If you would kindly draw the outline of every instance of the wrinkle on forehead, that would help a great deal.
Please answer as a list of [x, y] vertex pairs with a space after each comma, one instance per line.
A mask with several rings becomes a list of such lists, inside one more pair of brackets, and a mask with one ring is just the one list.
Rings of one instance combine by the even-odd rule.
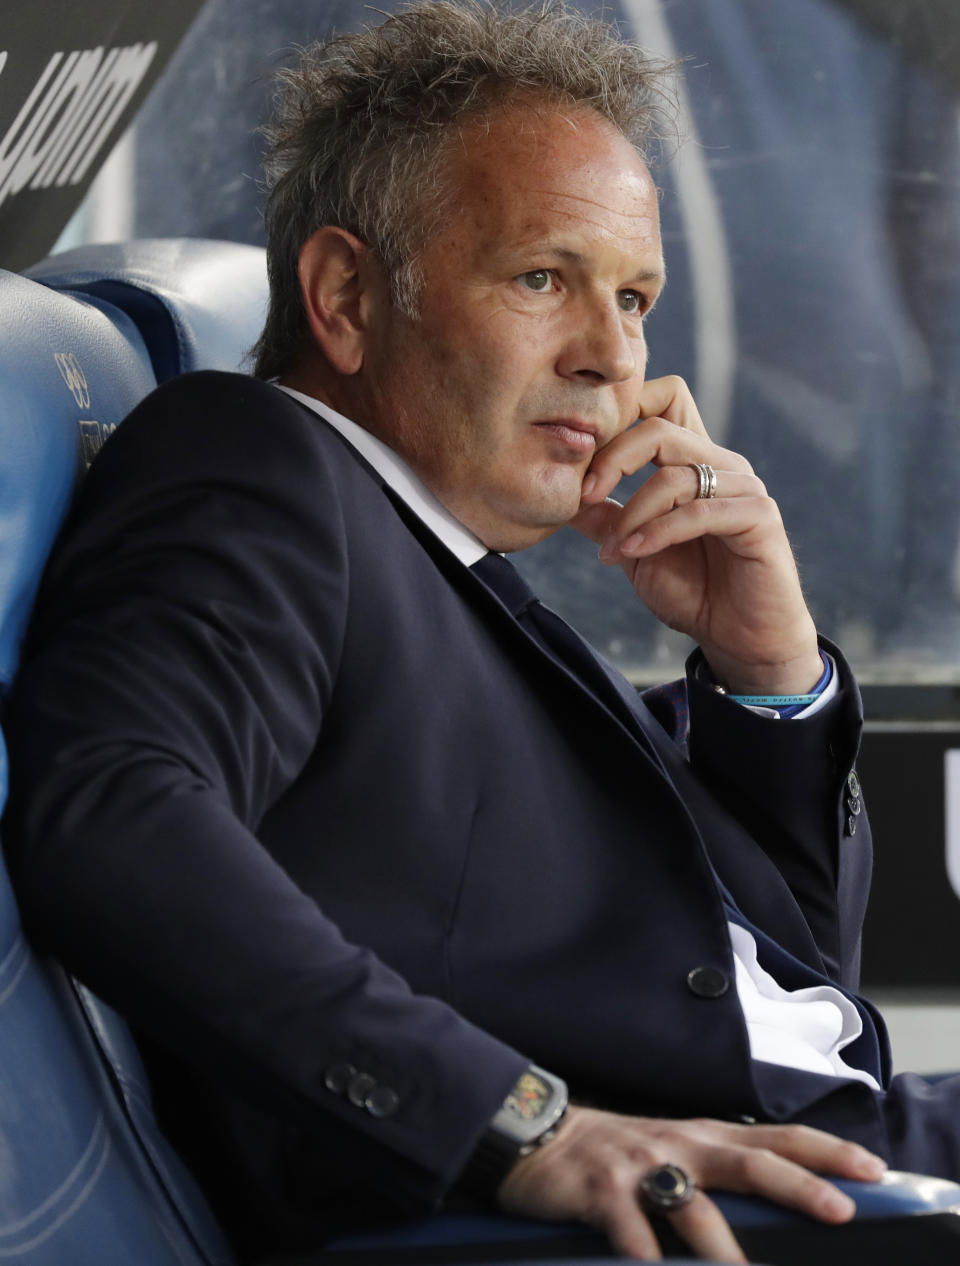
[[481, 135], [464, 133], [463, 150], [468, 159], [476, 146], [477, 153], [492, 152], [492, 157], [501, 159], [522, 145], [525, 157], [532, 165], [547, 158], [554, 162], [570, 162], [587, 167], [603, 161], [603, 151], [615, 146], [620, 154], [620, 166], [625, 176], [643, 177], [652, 184], [644, 160], [631, 143], [611, 122], [593, 110], [580, 109], [575, 117], [560, 111], [527, 108], [503, 114], [492, 120]]
[[498, 160], [520, 140], [532, 148], [525, 158], [533, 164], [552, 150], [555, 158], [573, 161], [573, 152], [563, 155], [557, 152], [560, 145], [565, 150], [569, 141], [572, 150], [579, 150], [581, 164], [588, 165], [599, 140], [620, 144], [624, 157], [624, 173], [631, 167], [636, 175], [642, 174], [653, 188], [644, 158], [630, 140], [606, 117], [590, 106], [578, 103], [567, 104], [537, 96], [530, 98], [521, 93], [506, 99], [487, 112], [467, 119], [458, 127], [447, 155], [447, 162], [453, 164], [461, 176], [470, 176], [470, 168], [485, 153]]
[[[613, 216], [636, 226], [630, 235], [629, 229], [622, 235], [650, 236], [658, 229], [658, 217], [651, 214], [648, 208], [644, 206], [634, 210], [612, 207], [609, 202], [564, 190], [534, 187], [530, 192], [542, 201], [542, 206], [552, 212], [577, 220], [590, 220], [592, 212], [598, 212], [603, 216]], [[646, 201], [649, 191], [641, 186], [636, 191], [638, 201]], [[565, 204], [574, 204], [569, 209]]]
[[447, 174], [451, 190], [449, 214], [435, 246], [444, 252], [461, 250], [471, 257], [481, 257], [504, 246], [542, 248], [548, 244], [562, 250], [582, 253], [588, 239], [600, 246], [610, 245], [624, 255], [647, 255], [647, 259], [635, 261], [638, 271], [650, 275], [655, 265], [660, 272], [659, 206], [656, 187], [644, 162], [632, 144], [611, 122], [590, 108], [563, 109], [541, 101], [496, 110], [492, 115], [466, 123], [460, 132], [459, 144], [447, 154]]
[[[557, 248], [564, 249], [564, 227], [568, 226], [573, 234], [587, 229], [604, 239], [637, 245], [659, 244], [659, 217], [652, 181], [640, 178], [639, 173], [626, 172], [615, 186], [608, 185], [609, 196], [600, 197], [549, 184], [533, 184], [524, 189], [526, 206], [517, 208], [515, 223], [519, 237], [524, 237], [556, 239]], [[495, 184], [483, 191], [479, 204], [472, 208], [479, 228], [484, 228], [483, 208], [503, 210], [503, 201]]]

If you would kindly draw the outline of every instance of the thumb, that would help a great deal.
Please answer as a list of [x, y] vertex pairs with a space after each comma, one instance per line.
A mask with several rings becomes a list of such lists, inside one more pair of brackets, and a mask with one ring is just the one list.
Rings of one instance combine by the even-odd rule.
[[582, 506], [575, 516], [569, 521], [569, 525], [577, 530], [597, 544], [601, 546], [613, 530], [623, 510], [622, 504], [612, 498], [607, 498], [600, 503]]

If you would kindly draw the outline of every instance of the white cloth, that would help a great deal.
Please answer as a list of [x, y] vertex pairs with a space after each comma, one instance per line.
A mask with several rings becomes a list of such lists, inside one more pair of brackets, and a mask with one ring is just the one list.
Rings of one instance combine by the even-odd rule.
[[[876, 1080], [867, 1072], [847, 1066], [839, 1052], [859, 1035], [862, 1028], [859, 1014], [851, 1002], [834, 987], [822, 986], [790, 992], [782, 989], [758, 963], [755, 939], [744, 928], [728, 923], [735, 964], [737, 991], [747, 1026], [751, 1055], [758, 1060], [863, 1081], [879, 1090]], [[446, 509], [394, 451], [376, 437], [321, 402], [289, 387], [278, 387], [323, 417], [363, 456], [393, 490], [465, 566], [471, 566], [488, 552], [485, 546]], [[791, 723], [813, 713], [837, 692], [836, 671], [819, 700], [791, 719]]]
[[846, 1065], [840, 1052], [862, 1033], [862, 1020], [854, 1004], [839, 991], [828, 985], [810, 987], [792, 991], [785, 990], [758, 964], [755, 938], [745, 929], [735, 924], [728, 924], [734, 956], [738, 994], [747, 1025], [751, 1054], [756, 1060], [864, 1082], [874, 1089], [881, 1089], [876, 1079], [868, 1072]]

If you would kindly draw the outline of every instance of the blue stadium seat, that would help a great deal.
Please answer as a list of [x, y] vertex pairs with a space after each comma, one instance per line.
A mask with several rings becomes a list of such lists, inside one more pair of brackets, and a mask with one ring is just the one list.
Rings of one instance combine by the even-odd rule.
[[26, 275], [48, 286], [127, 314], [138, 328], [148, 348], [157, 382], [197, 369], [237, 370], [244, 367], [247, 354], [259, 335], [266, 312], [267, 287], [265, 255], [262, 249], [235, 243], [166, 238], [87, 246], [55, 255], [29, 269]]
[[[891, 1172], [880, 1183], [837, 1182], [857, 1203], [857, 1218], [841, 1227], [828, 1227], [761, 1199], [722, 1193], [712, 1193], [752, 1262], [765, 1261], [771, 1266], [942, 1266], [960, 1259], [960, 1185], [937, 1179]], [[544, 1256], [577, 1260], [588, 1257], [602, 1258], [609, 1251], [601, 1234], [577, 1223], [547, 1224], [500, 1215], [442, 1215], [404, 1228], [344, 1236], [330, 1243], [322, 1257], [279, 1263], [275, 1266], [451, 1266], [464, 1262], [540, 1261]], [[673, 1260], [687, 1251], [665, 1223], [658, 1231], [666, 1255]]]
[[[46, 556], [84, 468], [128, 410], [160, 380], [196, 367], [237, 368], [259, 332], [266, 294], [263, 252], [227, 243], [152, 242], [83, 248], [36, 265], [29, 278], [0, 271], [0, 700], [9, 687]], [[124, 1022], [58, 967], [35, 956], [24, 939], [8, 877], [0, 862], [0, 1260], [33, 1266], [232, 1266], [234, 1258], [199, 1192], [157, 1129], [144, 1070]], [[855, 1224], [829, 1230], [758, 1200], [719, 1198], [749, 1253], [776, 1266], [909, 1262], [911, 1266], [931, 1266], [960, 1257], [960, 1186], [899, 1175], [880, 1185], [848, 1184], [860, 1210]], [[599, 1236], [580, 1226], [555, 1227], [494, 1216], [474, 1219], [450, 1215], [384, 1235], [347, 1237], [302, 1262], [380, 1266], [453, 1262], [611, 1260]], [[6, 796], [6, 755], [0, 733], [0, 813]]]
[[[143, 1266], [227, 1266], [233, 1259], [191, 1180], [157, 1132], [141, 1128], [150, 1114], [146, 1078], [122, 1022], [54, 964], [38, 960], [24, 939], [6, 871], [0, 863], [0, 1257], [26, 1266], [107, 1266], [116, 1262]], [[21, 643], [45, 559], [83, 469], [119, 421], [156, 383], [147, 349], [132, 321], [122, 312], [54, 292], [20, 276], [0, 272], [0, 552], [0, 693], [5, 693], [16, 671]], [[0, 737], [0, 810], [6, 795], [6, 754]]]

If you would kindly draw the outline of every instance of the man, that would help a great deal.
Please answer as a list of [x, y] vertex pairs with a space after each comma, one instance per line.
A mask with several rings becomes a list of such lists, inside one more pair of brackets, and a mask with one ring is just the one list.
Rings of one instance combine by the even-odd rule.
[[[819, 650], [778, 512], [744, 458], [711, 444], [685, 386], [673, 378], [644, 383], [645, 320], [663, 283], [655, 188], [637, 146], [649, 137], [659, 78], [642, 53], [574, 14], [518, 14], [426, 2], [372, 30], [311, 51], [288, 79], [270, 157], [271, 311], [258, 353], [261, 380], [205, 373], [164, 386], [127, 420], [95, 464], [49, 570], [9, 722], [16, 764], [10, 826], [25, 917], [33, 935], [131, 1018], [146, 1046], [161, 1115], [249, 1259], [271, 1248], [317, 1244], [333, 1225], [432, 1209], [458, 1191], [534, 1217], [582, 1217], [635, 1257], [658, 1256], [648, 1212], [662, 1212], [697, 1253], [744, 1260], [704, 1187], [759, 1192], [829, 1222], [849, 1218], [853, 1205], [816, 1172], [875, 1179], [887, 1159], [936, 1172], [958, 1172], [955, 1142], [908, 1082], [891, 1086], [883, 1024], [852, 990], [871, 857], [852, 772], [859, 725], [856, 689], [838, 652]], [[685, 687], [641, 699], [525, 594], [499, 553], [528, 547], [568, 522], [592, 538], [659, 618], [698, 640]], [[608, 498], [621, 477], [652, 462], [657, 470], [624, 507]]]

